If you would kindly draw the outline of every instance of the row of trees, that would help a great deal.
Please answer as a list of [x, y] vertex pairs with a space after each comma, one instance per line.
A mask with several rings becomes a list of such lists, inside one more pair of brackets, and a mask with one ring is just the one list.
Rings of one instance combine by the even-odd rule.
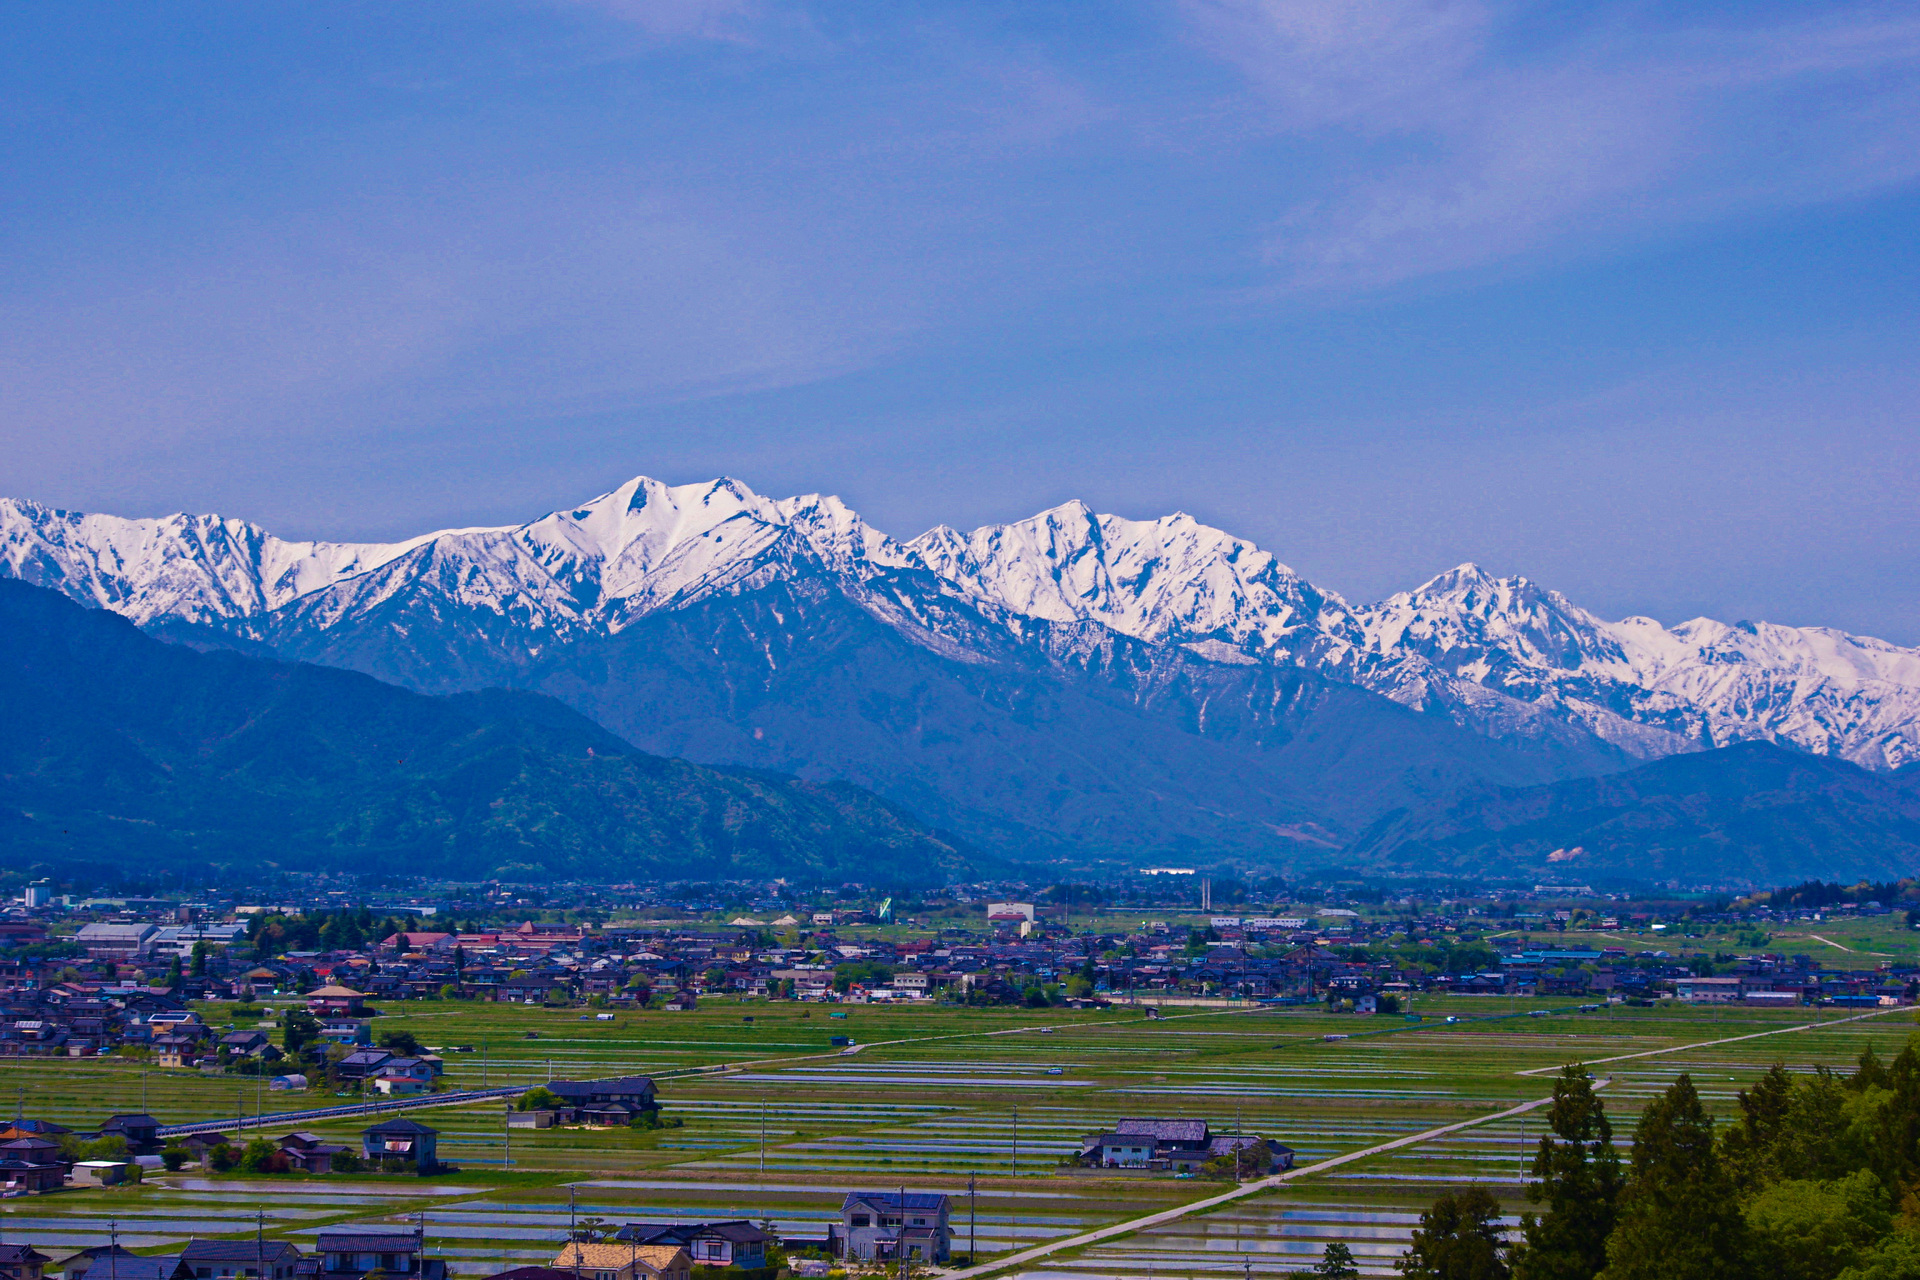
[[1891, 907], [1902, 899], [1913, 897], [1920, 886], [1913, 880], [1881, 882], [1862, 881], [1853, 885], [1824, 882], [1817, 879], [1773, 890], [1768, 897], [1769, 904], [1776, 908], [1819, 908], [1842, 903], [1860, 903], [1875, 901]]
[[1534, 1158], [1528, 1198], [1540, 1211], [1523, 1213], [1519, 1241], [1505, 1241], [1498, 1202], [1482, 1187], [1444, 1195], [1426, 1212], [1398, 1269], [1416, 1280], [1920, 1280], [1920, 1052], [1911, 1041], [1890, 1066], [1866, 1050], [1849, 1076], [1822, 1069], [1797, 1079], [1779, 1064], [1739, 1098], [1739, 1118], [1719, 1132], [1688, 1074], [1648, 1103], [1641, 1117], [1629, 1162], [1619, 1159], [1605, 1108], [1584, 1068], [1568, 1066], [1557, 1080], [1544, 1135]]
[[418, 930], [418, 921], [412, 917], [402, 920], [392, 916], [377, 917], [366, 907], [335, 910], [319, 910], [300, 915], [269, 913], [256, 914], [249, 922], [248, 936], [257, 960], [266, 960], [289, 951], [329, 950], [358, 950], [398, 933]]

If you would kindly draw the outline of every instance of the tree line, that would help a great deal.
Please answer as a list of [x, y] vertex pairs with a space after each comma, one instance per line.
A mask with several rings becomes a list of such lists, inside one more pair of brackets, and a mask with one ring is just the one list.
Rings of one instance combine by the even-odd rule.
[[257, 913], [249, 920], [248, 935], [257, 960], [266, 960], [290, 951], [319, 951], [358, 950], [401, 932], [418, 931], [417, 918], [377, 917], [366, 907], [331, 910], [321, 909], [303, 914]]
[[[1797, 1076], [1778, 1064], [1738, 1098], [1738, 1117], [1719, 1127], [1685, 1073], [1643, 1110], [1629, 1157], [1621, 1159], [1603, 1103], [1586, 1069], [1570, 1064], [1556, 1080], [1545, 1134], [1536, 1151], [1517, 1240], [1502, 1225], [1500, 1203], [1484, 1187], [1443, 1194], [1424, 1214], [1396, 1268], [1411, 1280], [1920, 1280], [1920, 1033], [1888, 1065], [1866, 1049], [1850, 1074], [1822, 1068]], [[1349, 1251], [1336, 1244], [1314, 1270], [1324, 1277], [1358, 1276]]]

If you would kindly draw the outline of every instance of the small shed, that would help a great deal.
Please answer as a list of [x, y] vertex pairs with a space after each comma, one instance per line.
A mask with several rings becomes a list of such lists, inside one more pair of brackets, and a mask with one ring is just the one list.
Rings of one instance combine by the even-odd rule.
[[105, 1160], [76, 1161], [72, 1170], [72, 1181], [78, 1185], [103, 1186], [118, 1185], [126, 1181], [130, 1162]]

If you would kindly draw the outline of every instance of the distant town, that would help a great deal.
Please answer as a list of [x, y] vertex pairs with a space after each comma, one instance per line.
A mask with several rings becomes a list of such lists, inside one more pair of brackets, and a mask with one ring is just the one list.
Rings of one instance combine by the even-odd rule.
[[[201, 1071], [323, 1075], [329, 1085], [398, 1095], [431, 1089], [434, 1072], [374, 1046], [367, 1001], [447, 1000], [558, 1006], [685, 1009], [713, 997], [852, 1003], [913, 1002], [1042, 1007], [1198, 1000], [1321, 1002], [1338, 1011], [1398, 1012], [1398, 1000], [1417, 993], [1874, 1007], [1920, 994], [1920, 963], [1861, 964], [1769, 951], [1766, 931], [1783, 923], [1894, 915], [1893, 906], [1831, 886], [1781, 892], [1828, 901], [1772, 904], [1765, 896], [1701, 904], [1600, 898], [1585, 886], [1548, 886], [1433, 902], [1345, 899], [1280, 903], [1256, 915], [1213, 911], [1213, 886], [1188, 880], [1175, 891], [1163, 876], [1134, 902], [1101, 887], [968, 886], [906, 900], [848, 892], [804, 897], [780, 885], [704, 886], [712, 901], [660, 888], [616, 907], [604, 886], [562, 892], [495, 885], [464, 899], [393, 899], [333, 890], [268, 902], [160, 897], [82, 897], [34, 882], [0, 916], [0, 1056], [131, 1054]], [[310, 1020], [291, 1023], [280, 1045], [256, 1030], [220, 1035], [190, 1009], [195, 1001], [247, 1002], [290, 996], [303, 1000]]]

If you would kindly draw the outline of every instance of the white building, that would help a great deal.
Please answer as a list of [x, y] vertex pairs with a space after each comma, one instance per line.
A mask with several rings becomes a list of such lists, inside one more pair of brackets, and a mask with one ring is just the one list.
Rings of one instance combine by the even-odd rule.
[[84, 947], [90, 957], [97, 959], [131, 960], [143, 958], [150, 954], [152, 940], [159, 931], [157, 926], [149, 923], [91, 923], [82, 927], [75, 938], [75, 942]]

